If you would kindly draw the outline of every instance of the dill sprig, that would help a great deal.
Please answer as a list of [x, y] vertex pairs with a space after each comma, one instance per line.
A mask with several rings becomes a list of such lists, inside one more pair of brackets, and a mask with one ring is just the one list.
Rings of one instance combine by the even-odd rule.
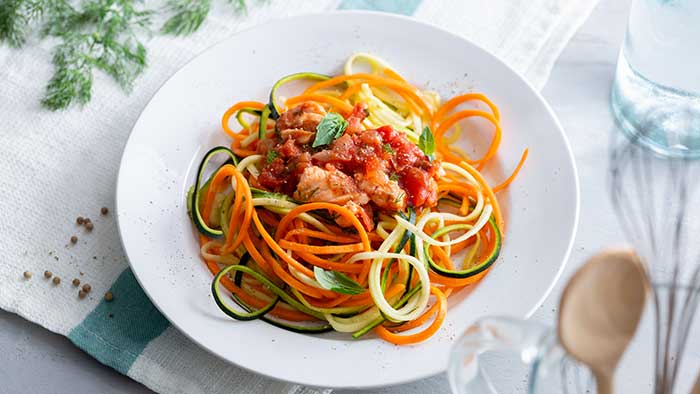
[[151, 11], [137, 9], [138, 0], [90, 0], [85, 2], [79, 10], [70, 8], [61, 13], [56, 13], [49, 18], [44, 33], [61, 39], [61, 43], [54, 49], [53, 62], [55, 71], [46, 88], [46, 95], [42, 102], [46, 107], [53, 110], [65, 108], [74, 102], [85, 104], [91, 99], [92, 69], [96, 68], [108, 74], [128, 93], [132, 88], [134, 80], [142, 73], [146, 65], [146, 49], [138, 39], [137, 33], [139, 29], [147, 29], [150, 22]]
[[62, 3], [62, 1], [50, 0], [0, 0], [0, 41], [4, 41], [13, 47], [20, 47], [26, 42], [26, 38], [29, 31], [31, 23], [40, 18], [44, 13], [46, 9], [56, 5], [56, 3]]
[[[74, 104], [86, 104], [92, 96], [93, 69], [105, 72], [126, 92], [130, 92], [136, 79], [146, 68], [146, 48], [139, 39], [150, 31], [152, 12], [142, 7], [142, 0], [48, 0], [0, 0], [0, 42], [4, 42], [13, 47], [21, 47], [35, 28], [45, 37], [49, 36], [58, 38], [59, 42], [53, 51], [54, 72], [46, 87], [46, 94], [42, 101], [43, 105], [52, 110], [64, 109]], [[162, 33], [174, 35], [188, 35], [198, 30], [205, 21], [211, 7], [211, 0], [169, 0], [164, 10], [172, 14], [160, 29]], [[246, 0], [228, 0], [237, 11], [246, 12]]]
[[[206, 18], [210, 10], [211, 5], [210, 0], [168, 0], [166, 8], [173, 15], [161, 26], [161, 32], [165, 34], [176, 35], [188, 35], [198, 30]], [[235, 12], [246, 14], [247, 10], [246, 0], [227, 0], [233, 7]], [[270, 0], [258, 0], [259, 3], [265, 3]]]
[[210, 7], [210, 0], [169, 0], [167, 6], [170, 11], [174, 13], [163, 25], [161, 30], [164, 34], [177, 35], [188, 35], [199, 29], [209, 13]]

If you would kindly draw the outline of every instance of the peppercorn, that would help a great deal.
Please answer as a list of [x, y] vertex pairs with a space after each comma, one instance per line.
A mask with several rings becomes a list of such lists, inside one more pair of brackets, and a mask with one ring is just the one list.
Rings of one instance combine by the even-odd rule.
[[72, 237], [71, 235], [70, 241], [72, 244], [76, 244], [78, 240], [78, 237], [74, 235]]
[[80, 285], [80, 280], [76, 278], [72, 280], [72, 285], [76, 287]]
[[30, 279], [32, 277], [32, 273], [29, 271], [24, 271], [23, 275], [25, 279]]
[[111, 302], [113, 300], [113, 296], [112, 292], [108, 291], [105, 295], [104, 298], [106, 302]]
[[52, 272], [48, 271], [48, 270], [44, 272], [44, 277], [47, 279], [51, 278], [53, 274], [52, 273]]
[[60, 277], [57, 276], [53, 278], [53, 281], [54, 285], [59, 285], [61, 281]]
[[91, 290], [91, 286], [87, 283], [82, 286], [82, 290], [87, 293], [89, 293]]
[[103, 206], [100, 211], [102, 215], [107, 215], [109, 211], [108, 208]]

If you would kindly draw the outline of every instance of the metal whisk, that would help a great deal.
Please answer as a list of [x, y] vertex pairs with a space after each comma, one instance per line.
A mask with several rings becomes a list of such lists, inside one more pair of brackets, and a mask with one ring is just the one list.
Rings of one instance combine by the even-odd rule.
[[613, 205], [626, 236], [634, 245], [645, 264], [652, 287], [652, 304], [654, 309], [656, 328], [656, 346], [654, 394], [673, 393], [689, 330], [697, 307], [700, 282], [700, 202], [696, 194], [700, 180], [700, 161], [676, 157], [660, 156], [636, 142], [636, 138], [629, 138], [613, 131], [613, 140], [610, 158], [610, 188]]

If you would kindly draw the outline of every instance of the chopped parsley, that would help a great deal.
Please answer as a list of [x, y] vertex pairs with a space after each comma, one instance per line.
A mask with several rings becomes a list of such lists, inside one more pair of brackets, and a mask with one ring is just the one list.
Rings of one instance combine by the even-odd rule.
[[272, 149], [268, 151], [266, 159], [266, 163], [269, 164], [275, 160], [278, 156], [278, 154], [274, 149], [273, 151]]

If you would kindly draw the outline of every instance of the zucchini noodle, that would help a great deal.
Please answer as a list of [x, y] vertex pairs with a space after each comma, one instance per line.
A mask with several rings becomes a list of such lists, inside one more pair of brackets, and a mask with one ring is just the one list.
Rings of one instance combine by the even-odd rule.
[[[527, 156], [527, 149], [512, 175], [493, 189], [478, 171], [496, 156], [502, 137], [498, 108], [481, 93], [467, 93], [442, 102], [439, 94], [410, 85], [388, 61], [367, 53], [355, 53], [347, 59], [339, 76], [300, 71], [283, 77], [272, 86], [267, 102], [245, 101], [233, 104], [223, 115], [221, 126], [231, 139], [230, 147], [216, 147], [205, 154], [188, 197], [188, 209], [199, 237], [201, 256], [214, 277], [211, 289], [216, 303], [226, 315], [241, 321], [257, 319], [294, 332], [314, 334], [332, 330], [359, 338], [373, 331], [379, 338], [401, 345], [425, 341], [438, 331], [445, 318], [447, 296], [480, 281], [495, 263], [501, 249], [504, 224], [494, 191], [505, 189], [516, 176]], [[365, 132], [379, 134], [400, 139], [380, 139], [370, 160], [385, 160], [385, 165], [373, 179], [370, 172], [342, 174], [342, 161], [338, 168], [316, 164], [321, 157], [346, 157], [334, 150], [333, 144]], [[473, 159], [453, 144], [464, 139], [469, 123], [461, 122], [475, 115], [494, 124], [492, 142], [482, 159]], [[314, 181], [302, 191], [298, 173], [312, 168], [321, 173], [337, 174], [333, 184]], [[366, 194], [364, 200], [352, 191], [367, 187], [362, 181], [374, 188], [393, 187], [394, 194]], [[228, 161], [212, 171], [211, 157], [223, 154]], [[424, 187], [426, 197], [418, 201], [416, 187]], [[423, 179], [423, 183], [411, 184], [411, 179]], [[345, 125], [329, 134], [326, 129]], [[345, 187], [348, 181], [357, 189]]]

